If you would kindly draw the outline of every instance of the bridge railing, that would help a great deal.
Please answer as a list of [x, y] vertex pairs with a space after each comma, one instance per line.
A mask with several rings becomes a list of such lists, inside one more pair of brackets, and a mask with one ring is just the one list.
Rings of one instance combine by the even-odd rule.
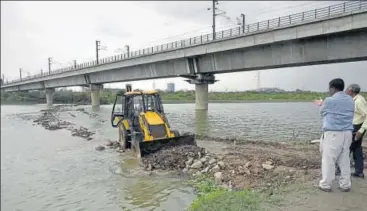
[[62, 68], [47, 72], [41, 73], [16, 80], [11, 81], [4, 84], [9, 84], [52, 75], [60, 74], [62, 73], [105, 64], [123, 60], [140, 57], [173, 50], [200, 45], [215, 41], [253, 33], [275, 29], [281, 27], [294, 25], [325, 18], [346, 13], [367, 10], [367, 1], [349, 1], [347, 2], [307, 11], [293, 14], [263, 21], [250, 24], [216, 32], [215, 34], [212, 33], [181, 40], [150, 47], [137, 50], [122, 54], [116, 55], [110, 57], [102, 58], [97, 62], [96, 60]]

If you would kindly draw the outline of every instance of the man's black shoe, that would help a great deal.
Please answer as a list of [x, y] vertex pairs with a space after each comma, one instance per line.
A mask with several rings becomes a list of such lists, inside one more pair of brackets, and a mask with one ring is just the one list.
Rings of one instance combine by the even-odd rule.
[[353, 173], [351, 174], [353, 177], [364, 178], [364, 174], [362, 173]]

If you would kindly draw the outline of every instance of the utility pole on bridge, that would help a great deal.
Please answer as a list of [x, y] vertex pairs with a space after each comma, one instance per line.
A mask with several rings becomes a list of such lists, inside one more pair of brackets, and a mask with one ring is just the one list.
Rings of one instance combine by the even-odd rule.
[[50, 56], [48, 59], [48, 64], [49, 76], [51, 73], [51, 65], [52, 59]]
[[245, 15], [243, 14], [241, 14], [242, 20], [242, 32], [244, 35], [245, 31]]
[[20, 80], [22, 80], [22, 68], [19, 68]]
[[98, 40], [97, 39], [95, 43], [96, 47], [96, 63], [99, 64], [99, 55], [100, 45], [100, 41]]

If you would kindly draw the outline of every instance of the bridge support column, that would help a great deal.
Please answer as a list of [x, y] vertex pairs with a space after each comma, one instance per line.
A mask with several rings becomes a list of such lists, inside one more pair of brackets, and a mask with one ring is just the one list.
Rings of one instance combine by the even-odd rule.
[[208, 110], [208, 88], [209, 84], [213, 84], [216, 82], [215, 77], [214, 75], [210, 74], [196, 74], [198, 75], [188, 76], [189, 80], [185, 80], [191, 84], [195, 84], [195, 109], [198, 110]]
[[48, 107], [49, 107], [53, 106], [53, 102], [55, 90], [54, 88], [46, 88], [45, 93], [46, 91], [46, 103]]
[[91, 100], [92, 108], [98, 108], [100, 105], [100, 90], [103, 89], [103, 85], [101, 84], [92, 84], [90, 85], [91, 95]]
[[195, 109], [198, 110], [208, 110], [208, 85], [207, 83], [203, 83], [201, 84], [195, 84]]

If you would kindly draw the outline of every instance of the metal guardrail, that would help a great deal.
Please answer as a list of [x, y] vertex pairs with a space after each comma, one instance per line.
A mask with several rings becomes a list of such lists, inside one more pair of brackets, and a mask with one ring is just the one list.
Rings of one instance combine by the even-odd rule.
[[[59, 74], [70, 71], [75, 71], [81, 69], [105, 64], [123, 60], [145, 56], [168, 51], [205, 44], [215, 41], [253, 33], [276, 29], [276, 28], [293, 25], [325, 18], [336, 15], [358, 11], [367, 10], [367, 1], [351, 1], [312, 10], [289, 15], [263, 21], [247, 25], [243, 27], [238, 27], [216, 32], [215, 35], [212, 33], [178, 41], [172, 42], [138, 50], [132, 52], [99, 59], [98, 64], [96, 60], [67, 67], [40, 74], [30, 76], [20, 79], [11, 81], [4, 84], [9, 84], [47, 76]], [[214, 35], [216, 39], [213, 39]]]

